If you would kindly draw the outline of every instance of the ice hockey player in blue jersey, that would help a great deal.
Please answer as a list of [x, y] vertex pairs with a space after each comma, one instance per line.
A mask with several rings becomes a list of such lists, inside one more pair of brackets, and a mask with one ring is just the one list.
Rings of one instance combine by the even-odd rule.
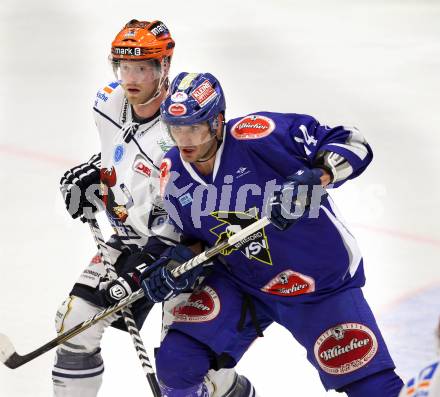
[[[339, 126], [331, 129], [308, 115], [258, 112], [224, 123], [225, 101], [222, 89], [216, 78], [208, 73], [181, 73], [173, 80], [169, 94], [161, 106], [161, 113], [176, 146], [166, 154], [161, 167], [161, 187], [167, 211], [173, 223], [180, 228], [188, 242], [200, 241], [209, 247], [267, 214], [270, 224], [229, 249], [224, 250], [202, 285], [186, 302], [174, 309], [174, 321], [156, 356], [157, 372], [165, 397], [207, 396], [202, 380], [209, 369], [218, 366], [233, 367], [257, 337], [274, 321], [283, 326], [307, 349], [307, 359], [317, 370], [324, 388], [344, 392], [351, 397], [397, 397], [403, 383], [394, 371], [394, 365], [373, 315], [361, 291], [365, 281], [362, 257], [355, 239], [341, 219], [326, 187], [337, 187], [361, 174], [372, 160], [372, 150], [356, 129]], [[141, 286], [152, 301], [164, 300], [179, 291], [174, 285], [185, 280], [185, 273], [176, 280], [171, 274], [172, 258], [163, 257], [155, 264]], [[253, 395], [244, 390], [232, 395], [236, 397]]]

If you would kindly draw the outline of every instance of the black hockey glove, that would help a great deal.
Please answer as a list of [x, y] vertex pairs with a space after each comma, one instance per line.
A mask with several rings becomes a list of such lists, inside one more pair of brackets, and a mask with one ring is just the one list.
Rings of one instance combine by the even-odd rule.
[[118, 278], [109, 282], [104, 292], [104, 303], [114, 304], [140, 288], [141, 278], [141, 274], [152, 265], [169, 246], [155, 237], [150, 237], [147, 243], [141, 251], [128, 255], [124, 253], [118, 258], [114, 266]]
[[184, 273], [177, 278], [174, 277], [171, 272], [174, 268], [194, 257], [194, 252], [184, 245], [180, 244], [170, 248], [164, 252], [159, 260], [155, 262], [152, 266], [141, 274], [141, 286], [144, 291], [146, 298], [152, 302], [163, 302], [191, 288], [199, 276], [201, 276], [204, 270], [203, 266], [198, 266]]
[[[321, 180], [320, 178], [323, 174], [323, 170], [318, 168], [309, 169], [303, 168], [293, 175], [286, 177], [287, 181], [282, 185], [280, 191], [276, 191], [273, 196], [268, 202], [266, 212], [268, 217], [273, 225], [281, 231], [285, 230], [306, 214], [310, 207], [312, 200], [312, 193], [314, 193], [314, 186], [321, 186]], [[319, 197], [323, 196], [320, 193]]]
[[101, 154], [99, 153], [92, 156], [88, 162], [79, 165], [65, 172], [60, 181], [60, 189], [66, 205], [67, 210], [74, 220], [79, 217], [84, 222], [86, 222], [85, 209], [89, 208], [93, 213], [103, 208], [99, 201], [101, 198], [99, 186], [100, 182]]
[[140, 288], [140, 280], [142, 272], [157, 260], [157, 257], [151, 254], [142, 252], [134, 254], [125, 259], [128, 263], [123, 267], [132, 268], [128, 271], [123, 271], [117, 279], [110, 281], [105, 290], [104, 295], [107, 304], [113, 305], [126, 297]]

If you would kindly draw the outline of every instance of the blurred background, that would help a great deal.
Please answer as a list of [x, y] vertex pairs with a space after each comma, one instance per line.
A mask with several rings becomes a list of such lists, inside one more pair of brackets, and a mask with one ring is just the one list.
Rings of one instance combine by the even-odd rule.
[[[374, 0], [299, 1], [295, 0], [201, 2], [196, 0], [159, 2], [132, 0], [118, 1], [2, 0], [0, 4], [0, 126], [0, 206], [1, 210], [0, 269], [0, 331], [10, 336], [20, 354], [30, 352], [55, 337], [54, 318], [56, 309], [94, 253], [95, 246], [87, 226], [69, 218], [57, 187], [64, 170], [86, 160], [100, 149], [91, 111], [96, 91], [114, 78], [107, 60], [112, 39], [129, 19], [164, 20], [176, 42], [171, 75], [184, 71], [209, 71], [218, 77], [226, 91], [229, 118], [260, 110], [311, 114], [326, 125], [356, 125], [366, 137], [375, 152], [375, 160], [363, 175], [332, 194], [356, 236], [364, 255], [367, 278], [366, 295], [375, 313], [401, 376], [406, 379], [436, 358], [434, 330], [440, 316], [440, 217], [439, 212], [440, 188], [436, 179], [439, 174], [440, 120], [440, 2], [417, 0], [382, 1]], [[306, 361], [305, 352], [287, 332], [275, 324], [252, 346], [237, 367], [253, 381], [262, 397], [306, 395], [316, 397], [339, 394], [323, 390], [315, 369]], [[106, 370], [100, 396], [151, 395], [128, 335], [111, 329], [104, 337], [103, 348]], [[50, 397], [53, 351], [14, 371], [0, 365], [0, 397]], [[152, 356], [159, 339], [160, 307], [154, 309], [141, 332]]]

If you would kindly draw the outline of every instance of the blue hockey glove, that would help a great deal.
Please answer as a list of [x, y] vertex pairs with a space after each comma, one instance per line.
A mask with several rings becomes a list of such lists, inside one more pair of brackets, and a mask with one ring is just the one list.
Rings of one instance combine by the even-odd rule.
[[193, 251], [183, 245], [180, 244], [170, 248], [164, 252], [159, 260], [157, 261], [141, 275], [141, 286], [147, 299], [153, 302], [162, 302], [192, 287], [196, 280], [203, 272], [203, 266], [198, 266], [181, 275], [176, 279], [171, 272], [174, 268], [191, 259], [194, 255]]
[[273, 196], [268, 202], [266, 213], [272, 224], [280, 230], [283, 231], [293, 224], [306, 213], [310, 206], [313, 186], [317, 185], [321, 186], [321, 180], [320, 178], [323, 174], [323, 170], [318, 168], [309, 169], [303, 168], [293, 175], [287, 177], [287, 181], [282, 185], [280, 191], [276, 191]]

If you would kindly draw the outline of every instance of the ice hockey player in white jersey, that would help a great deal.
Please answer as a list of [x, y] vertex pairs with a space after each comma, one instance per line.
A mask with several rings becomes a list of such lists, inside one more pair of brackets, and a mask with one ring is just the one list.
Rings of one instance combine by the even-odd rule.
[[[95, 99], [93, 109], [101, 143], [101, 153], [93, 156], [89, 161], [67, 171], [61, 180], [61, 187], [67, 208], [72, 217], [86, 220], [88, 208], [94, 212], [104, 207], [115, 233], [107, 243], [112, 263], [118, 275], [116, 280], [109, 282], [100, 254], [95, 255], [74, 285], [68, 297], [57, 311], [56, 320], [57, 333], [65, 331], [140, 287], [138, 267], [150, 264], [166, 249], [179, 243], [180, 236], [171, 224], [166, 221], [166, 215], [161, 205], [159, 190], [160, 167], [163, 155], [172, 145], [166, 129], [162, 125], [159, 106], [167, 93], [169, 83], [168, 74], [175, 44], [167, 27], [160, 21], [151, 22], [132, 20], [126, 24], [113, 41], [110, 58], [117, 79], [99, 90]], [[114, 315], [69, 340], [58, 348], [52, 374], [55, 397], [95, 397], [101, 385], [104, 366], [100, 351], [100, 344], [104, 329], [110, 325], [125, 330], [125, 326], [120, 316]], [[213, 397], [254, 395], [253, 387], [245, 377], [239, 376], [232, 370], [211, 371], [206, 381]], [[137, 325], [141, 327], [151, 307], [150, 303], [143, 301], [135, 304], [132, 309]], [[167, 303], [164, 314], [164, 329], [172, 319], [171, 313], [173, 306], [185, 298], [183, 294]], [[116, 284], [126, 295], [116, 297], [108, 291]], [[237, 390], [249, 390], [248, 394], [237, 394]], [[178, 245], [179, 249], [188, 249], [182, 245]]]
[[437, 348], [438, 360], [422, 369], [418, 374], [407, 381], [400, 394], [399, 397], [440, 397], [440, 321], [436, 330], [437, 340]]

